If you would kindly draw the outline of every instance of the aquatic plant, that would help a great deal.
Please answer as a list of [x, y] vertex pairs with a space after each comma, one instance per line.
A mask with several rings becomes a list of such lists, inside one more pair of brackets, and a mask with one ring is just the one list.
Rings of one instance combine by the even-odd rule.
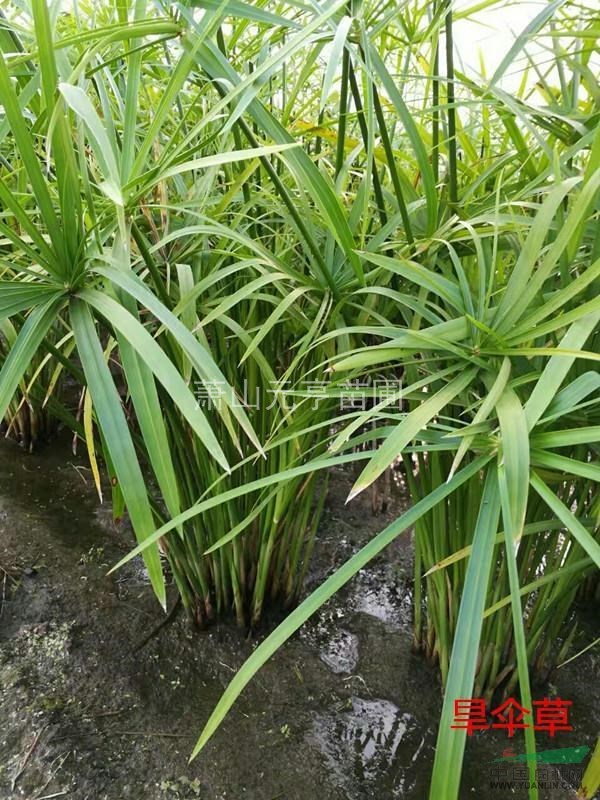
[[[0, 375], [0, 417], [12, 419], [23, 398], [49, 396], [54, 375], [66, 376], [82, 391], [79, 409], [51, 391], [52, 412], [84, 439], [100, 492], [100, 452], [110, 475], [115, 516], [127, 508], [139, 543], [125, 560], [143, 554], [156, 594], [165, 603], [163, 554], [189, 613], [200, 623], [233, 611], [243, 626], [256, 624], [269, 601], [293, 610], [239, 670], [197, 743], [197, 755], [254, 673], [332, 594], [398, 535], [415, 527], [415, 644], [439, 663], [445, 694], [431, 793], [436, 799], [457, 797], [465, 736], [448, 728], [455, 697], [519, 688], [527, 706], [530, 670], [545, 674], [566, 650], [574, 600], [598, 564], [598, 318], [600, 148], [594, 10], [549, 2], [512, 46], [490, 77], [467, 74], [454, 59], [453, 30], [471, 10], [438, 3], [311, 2], [267, 4], [212, 0], [175, 4], [135, 2], [65, 4], [33, 0], [30, 14], [18, 5], [0, 29], [0, 88], [5, 113], [0, 129], [1, 266], [0, 309], [5, 344]], [[373, 484], [393, 463], [403, 471], [413, 505], [297, 606], [325, 496], [328, 467], [365, 461], [349, 499]], [[519, 57], [536, 78], [509, 92], [503, 79]], [[533, 38], [545, 49], [537, 59], [526, 50]], [[348, 396], [364, 403], [341, 407]]]

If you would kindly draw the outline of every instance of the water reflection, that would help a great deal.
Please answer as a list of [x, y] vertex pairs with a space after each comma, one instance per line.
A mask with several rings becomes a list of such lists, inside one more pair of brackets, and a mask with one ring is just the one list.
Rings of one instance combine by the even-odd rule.
[[425, 744], [423, 732], [419, 733], [417, 721], [414, 716], [385, 699], [367, 699], [352, 695], [350, 708], [345, 712], [320, 716], [314, 723], [314, 734], [333, 771], [347, 791], [349, 799], [365, 796], [358, 788], [376, 787], [380, 792], [384, 786], [388, 797], [402, 797], [407, 790], [414, 788], [416, 779], [415, 768]]

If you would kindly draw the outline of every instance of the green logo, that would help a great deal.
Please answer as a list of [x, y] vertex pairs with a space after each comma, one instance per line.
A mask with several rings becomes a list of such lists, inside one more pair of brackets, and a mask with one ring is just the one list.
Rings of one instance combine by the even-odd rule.
[[536, 753], [531, 755], [525, 754], [517, 755], [513, 750], [509, 749], [504, 750], [503, 757], [495, 760], [493, 763], [504, 762], [510, 762], [521, 763], [534, 760], [542, 764], [580, 764], [591, 749], [587, 746], [583, 745], [581, 746], [549, 750]]

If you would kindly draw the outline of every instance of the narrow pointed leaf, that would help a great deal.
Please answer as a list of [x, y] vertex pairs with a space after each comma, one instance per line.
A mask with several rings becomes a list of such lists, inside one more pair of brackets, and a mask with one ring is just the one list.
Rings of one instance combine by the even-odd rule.
[[[110, 455], [137, 539], [142, 542], [151, 535], [155, 527], [143, 477], [122, 407], [120, 398], [105, 360], [90, 310], [82, 300], [73, 297], [70, 304], [70, 315], [79, 354], [102, 434]], [[143, 555], [153, 589], [162, 607], [166, 607], [165, 585], [157, 545], [145, 547]]]

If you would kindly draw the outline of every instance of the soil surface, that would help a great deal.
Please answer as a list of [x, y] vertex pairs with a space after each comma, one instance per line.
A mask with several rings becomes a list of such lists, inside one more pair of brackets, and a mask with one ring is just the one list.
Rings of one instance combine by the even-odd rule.
[[[193, 629], [181, 612], [138, 650], [138, 646], [163, 617], [138, 562], [108, 577], [107, 570], [133, 546], [131, 531], [113, 526], [109, 508], [98, 505], [85, 464], [71, 456], [63, 443], [31, 457], [9, 442], [0, 442], [0, 800], [65, 798], [76, 800], [337, 800], [427, 798], [441, 698], [437, 672], [411, 650], [411, 536], [405, 533], [371, 566], [358, 575], [276, 654], [253, 680], [210, 743], [191, 765], [187, 760], [201, 728], [233, 674], [256, 645], [232, 625], [221, 623], [202, 633]], [[343, 506], [352, 476], [336, 473], [320, 531], [314, 568], [307, 588], [314, 586], [401, 511], [403, 499], [399, 487], [386, 514], [374, 517], [368, 496]], [[556, 673], [551, 687], [533, 687], [536, 698], [555, 692], [572, 702], [573, 732], [539, 739], [538, 749], [594, 745], [600, 721], [599, 653], [591, 651]], [[493, 788], [492, 781], [506, 779], [495, 762], [509, 744], [522, 754], [523, 740], [487, 730], [468, 741], [461, 798], [527, 797], [525, 789]], [[553, 788], [540, 790], [541, 800], [571, 797], [581, 769], [552, 774]], [[574, 642], [575, 651], [591, 640], [584, 634]]]

